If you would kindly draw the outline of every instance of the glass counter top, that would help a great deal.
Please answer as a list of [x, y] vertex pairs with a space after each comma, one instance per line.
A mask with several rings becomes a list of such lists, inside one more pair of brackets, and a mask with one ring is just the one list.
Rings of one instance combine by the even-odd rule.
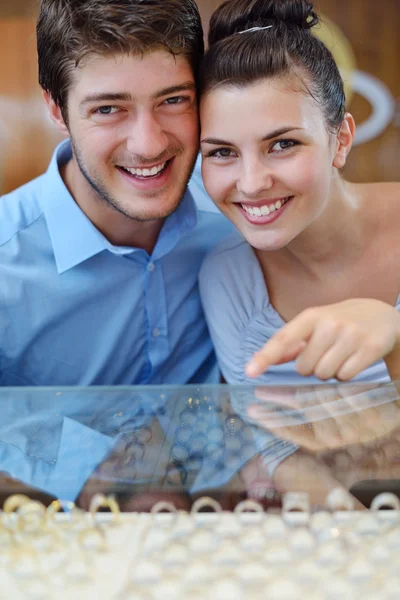
[[195, 386], [96, 387], [86, 388], [0, 388], [0, 503], [14, 493], [23, 493], [48, 505], [56, 498], [75, 503], [86, 510], [95, 494], [115, 495], [122, 512], [148, 512], [161, 500], [173, 503], [178, 509], [190, 510], [194, 502], [204, 496], [216, 499], [224, 510], [232, 510], [245, 499], [253, 499], [267, 509], [281, 506], [283, 497], [289, 492], [307, 492], [311, 507], [328, 506], [334, 510], [369, 507], [379, 493], [388, 492], [400, 497], [400, 409], [398, 387], [392, 383], [375, 385], [338, 384], [301, 387]]

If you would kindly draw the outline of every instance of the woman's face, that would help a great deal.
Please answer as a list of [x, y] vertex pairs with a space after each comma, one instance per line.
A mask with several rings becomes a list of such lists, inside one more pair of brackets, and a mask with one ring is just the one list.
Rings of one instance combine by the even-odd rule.
[[321, 110], [312, 98], [305, 93], [291, 90], [289, 81], [282, 79], [267, 79], [245, 87], [221, 86], [205, 95], [201, 102], [201, 134], [202, 170], [205, 187], [218, 207], [237, 227], [252, 246], [260, 250], [277, 250], [287, 245], [321, 216], [329, 199], [335, 156], [338, 147], [336, 137], [328, 132]]

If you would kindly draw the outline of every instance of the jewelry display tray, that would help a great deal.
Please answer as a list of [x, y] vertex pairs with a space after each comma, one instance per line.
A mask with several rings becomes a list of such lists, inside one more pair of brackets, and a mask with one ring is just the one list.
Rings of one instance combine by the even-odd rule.
[[[0, 513], [0, 600], [253, 600], [400, 600], [400, 383], [371, 386], [341, 385], [251, 388], [244, 386], [153, 386], [118, 388], [0, 388], [1, 409], [0, 438], [0, 491], [4, 509]], [[291, 462], [293, 470], [277, 488], [271, 486], [272, 478]], [[253, 406], [263, 409], [258, 421], [248, 417]], [[299, 482], [300, 464], [307, 466], [306, 475]], [[335, 483], [325, 489], [325, 476]], [[322, 464], [324, 478], [314, 468]]]
[[87, 512], [75, 522], [69, 515], [60, 513], [54, 516], [54, 527], [63, 537], [63, 547], [36, 538], [9, 548], [2, 542], [0, 574], [0, 598], [18, 600], [34, 599], [83, 600], [198, 600], [202, 599], [225, 600], [302, 600], [351, 600], [361, 596], [368, 600], [394, 600], [399, 598], [400, 580], [398, 561], [400, 550], [400, 510], [373, 511], [301, 512], [260, 512], [188, 513], [184, 512], [123, 514], [97, 513], [95, 517]]

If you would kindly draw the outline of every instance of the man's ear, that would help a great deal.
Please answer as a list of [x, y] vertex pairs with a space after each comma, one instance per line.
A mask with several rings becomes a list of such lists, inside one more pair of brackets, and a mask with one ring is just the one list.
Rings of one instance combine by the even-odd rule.
[[333, 166], [339, 169], [343, 168], [345, 165], [347, 157], [352, 147], [355, 133], [355, 123], [351, 113], [346, 113], [343, 120], [336, 138], [336, 149], [333, 159]]
[[45, 102], [51, 119], [57, 127], [64, 135], [69, 136], [68, 128], [64, 120], [60, 107], [56, 104], [51, 96], [47, 91], [43, 91], [43, 97]]

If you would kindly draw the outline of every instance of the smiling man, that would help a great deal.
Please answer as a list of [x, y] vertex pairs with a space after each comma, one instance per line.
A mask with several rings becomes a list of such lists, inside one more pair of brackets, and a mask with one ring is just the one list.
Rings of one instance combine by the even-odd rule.
[[51, 119], [68, 138], [56, 150], [46, 173], [0, 200], [0, 385], [117, 385], [159, 383], [217, 382], [219, 375], [199, 299], [197, 277], [204, 254], [231, 229], [226, 219], [206, 207], [200, 210], [187, 186], [198, 152], [198, 115], [194, 74], [203, 53], [203, 35], [198, 9], [193, 0], [41, 0], [37, 29], [39, 78]]

